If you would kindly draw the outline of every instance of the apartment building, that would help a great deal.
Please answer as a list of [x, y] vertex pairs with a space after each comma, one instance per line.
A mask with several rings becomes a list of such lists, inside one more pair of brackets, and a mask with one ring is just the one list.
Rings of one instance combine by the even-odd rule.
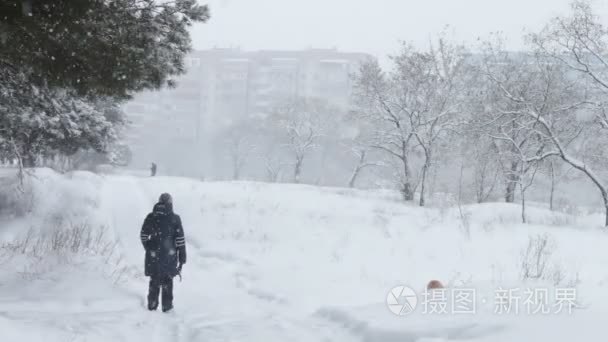
[[238, 49], [213, 49], [192, 52], [185, 60], [187, 73], [179, 78], [177, 88], [140, 94], [126, 105], [125, 109], [132, 123], [128, 138], [133, 151], [135, 165], [141, 167], [150, 162], [171, 163], [178, 169], [183, 161], [165, 155], [172, 150], [200, 149], [213, 132], [243, 118], [266, 115], [279, 100], [291, 97], [319, 97], [340, 106], [348, 106], [351, 100], [352, 86], [352, 75], [358, 70], [360, 63], [372, 57], [366, 54], [341, 52], [334, 49], [311, 49], [299, 51], [266, 50], [251, 52]]

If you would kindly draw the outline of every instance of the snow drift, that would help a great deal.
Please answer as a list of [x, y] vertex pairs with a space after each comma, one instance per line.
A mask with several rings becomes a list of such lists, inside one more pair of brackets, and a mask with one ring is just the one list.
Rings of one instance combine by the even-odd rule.
[[[27, 211], [21, 214], [5, 213], [0, 222], [0, 326], [5, 341], [323, 341], [443, 341], [447, 340], [510, 341], [598, 339], [608, 307], [603, 294], [608, 277], [607, 237], [601, 227], [601, 216], [573, 216], [530, 207], [528, 224], [521, 224], [518, 206], [494, 203], [456, 207], [419, 208], [399, 201], [394, 194], [380, 191], [364, 191], [296, 185], [237, 182], [208, 183], [184, 178], [146, 178], [78, 172], [62, 175], [41, 168], [26, 183]], [[168, 315], [144, 310], [147, 280], [143, 275], [143, 252], [138, 235], [143, 219], [161, 192], [170, 192], [184, 223], [189, 259], [183, 270], [184, 280], [175, 286], [175, 313]], [[476, 289], [480, 307], [474, 315], [425, 315], [418, 312], [406, 317], [394, 316], [384, 304], [389, 289], [402, 284], [422, 292], [430, 279], [439, 279], [450, 288], [465, 287]], [[530, 288], [572, 287], [577, 289], [577, 307], [572, 314], [524, 315], [495, 315], [492, 303], [497, 288]], [[12, 249], [29, 234], [83, 226], [104, 234], [97, 242], [71, 252], [36, 255]], [[538, 254], [534, 253], [539, 241], [547, 244]], [[112, 247], [105, 251], [94, 246], [102, 243]], [[535, 267], [540, 257], [544, 268]]]

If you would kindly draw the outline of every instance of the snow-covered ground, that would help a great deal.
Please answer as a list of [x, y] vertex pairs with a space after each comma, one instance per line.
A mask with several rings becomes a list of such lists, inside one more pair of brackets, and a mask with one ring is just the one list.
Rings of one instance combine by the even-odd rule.
[[[600, 226], [604, 219], [598, 215], [575, 217], [538, 208], [529, 208], [529, 224], [521, 224], [519, 206], [498, 203], [455, 207], [420, 208], [402, 203], [390, 193], [295, 185], [240, 182], [205, 183], [197, 180], [163, 177], [151, 178], [122, 175], [101, 176], [83, 172], [59, 175], [47, 170], [37, 170], [26, 190], [27, 216], [5, 216], [0, 222], [0, 337], [1, 341], [261, 341], [389, 341], [547, 341], [602, 340], [608, 308], [605, 292], [608, 285], [608, 237]], [[175, 312], [167, 314], [145, 310], [147, 280], [143, 275], [143, 251], [138, 238], [143, 219], [161, 192], [172, 192], [176, 211], [184, 221], [189, 259], [183, 270], [183, 281], [175, 284]], [[115, 242], [115, 252], [89, 246], [84, 252], [36, 255], [20, 252], [13, 242], [27, 236], [27, 232], [51, 231], [57, 227], [84, 226], [107, 233], [96, 244]], [[449, 286], [448, 296], [463, 290], [475, 291], [476, 313], [454, 313], [449, 299], [446, 314], [425, 314], [422, 293], [427, 282], [437, 278]], [[545, 279], [522, 281], [522, 264], [529, 239], [545, 235], [547, 243]], [[415, 312], [401, 317], [392, 313], [385, 302], [391, 289], [402, 284], [419, 293], [419, 305]], [[551, 313], [529, 314], [524, 303], [526, 289], [548, 290]], [[553, 307], [555, 292], [569, 293], [575, 287], [577, 306], [571, 314]], [[513, 290], [512, 304], [519, 302], [519, 314], [513, 306], [498, 314], [495, 307], [501, 290]]]

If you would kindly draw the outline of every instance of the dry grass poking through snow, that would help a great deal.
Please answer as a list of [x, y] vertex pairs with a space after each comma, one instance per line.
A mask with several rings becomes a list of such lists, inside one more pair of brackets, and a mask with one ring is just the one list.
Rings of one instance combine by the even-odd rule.
[[103, 273], [115, 283], [124, 281], [126, 277], [131, 276], [134, 271], [124, 263], [123, 258], [119, 252], [117, 242], [108, 237], [108, 229], [104, 227], [92, 227], [87, 222], [75, 223], [58, 223], [50, 229], [39, 229], [31, 228], [22, 236], [0, 245], [0, 263], [15, 261], [23, 263], [23, 270], [19, 272], [25, 279], [35, 279], [62, 266], [84, 264], [92, 258], [103, 261]]
[[521, 276], [522, 280], [540, 280], [551, 281], [556, 287], [565, 283], [572, 287], [578, 284], [578, 274], [574, 277], [570, 277], [566, 272], [562, 265], [555, 261], [553, 257], [553, 252], [557, 249], [556, 242], [547, 234], [529, 236], [528, 245], [522, 252], [521, 259]]

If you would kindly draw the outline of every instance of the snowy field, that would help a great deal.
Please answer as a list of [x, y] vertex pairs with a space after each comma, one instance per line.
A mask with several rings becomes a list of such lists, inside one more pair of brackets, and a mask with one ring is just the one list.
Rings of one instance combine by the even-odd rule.
[[[446, 203], [428, 209], [402, 203], [390, 193], [294, 185], [239, 182], [209, 183], [183, 178], [151, 178], [121, 175], [101, 176], [83, 172], [61, 175], [42, 169], [35, 172], [18, 204], [4, 197], [4, 204], [25, 206], [26, 213], [4, 208], [0, 224], [0, 341], [206, 341], [256, 341], [263, 342], [310, 341], [418, 342], [431, 341], [600, 341], [608, 311], [606, 296], [608, 281], [608, 235], [600, 226], [603, 221], [601, 214], [572, 216], [533, 207], [528, 210], [530, 224], [520, 224], [520, 207], [499, 203], [456, 207]], [[145, 310], [147, 280], [143, 275], [143, 250], [139, 240], [140, 225], [161, 192], [170, 192], [184, 224], [189, 260], [184, 267], [182, 282], [175, 282], [175, 312], [167, 314]], [[475, 312], [455, 313], [450, 301], [436, 298], [436, 303], [447, 302], [447, 313], [426, 313], [422, 293], [428, 280], [438, 279], [448, 285], [447, 297], [461, 290], [474, 290]], [[420, 295], [415, 313], [399, 316], [392, 313], [385, 302], [391, 289], [401, 284], [412, 288]], [[84, 243], [73, 241], [65, 248], [51, 248], [34, 237], [63, 230], [72, 232], [93, 231]], [[525, 304], [525, 289], [547, 290], [549, 312], [532, 313]], [[576, 308], [559, 310], [554, 297], [557, 292], [572, 294], [576, 289]], [[511, 290], [511, 305], [498, 313], [498, 292]], [[547, 245], [538, 258], [525, 253], [529, 245], [545, 241]], [[522, 275], [526, 268], [532, 275], [526, 281]], [[4, 188], [11, 172], [4, 172]]]

